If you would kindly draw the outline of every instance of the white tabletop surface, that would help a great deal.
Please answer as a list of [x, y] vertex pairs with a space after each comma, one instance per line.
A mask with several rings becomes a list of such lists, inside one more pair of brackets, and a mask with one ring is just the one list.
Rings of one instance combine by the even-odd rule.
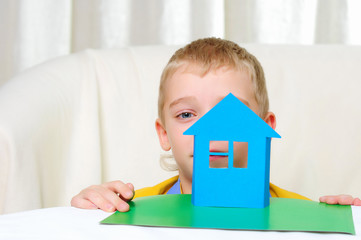
[[111, 214], [98, 210], [85, 210], [68, 207], [47, 208], [10, 214], [0, 215], [0, 239], [8, 240], [17, 239], [34, 239], [38, 240], [59, 239], [121, 239], [125, 237], [132, 239], [214, 239], [275, 239], [279, 240], [286, 239], [325, 239], [329, 240], [336, 239], [361, 239], [361, 207], [356, 207], [352, 206], [356, 235], [343, 234], [323, 233], [291, 232], [263, 231], [249, 231], [227, 230], [202, 229], [169, 228], [149, 227], [145, 227], [118, 225], [102, 225], [98, 223]]

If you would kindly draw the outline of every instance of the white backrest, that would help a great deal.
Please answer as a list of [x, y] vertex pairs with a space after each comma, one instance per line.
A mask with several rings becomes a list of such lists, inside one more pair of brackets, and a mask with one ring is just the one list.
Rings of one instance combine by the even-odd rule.
[[[103, 50], [89, 50], [50, 61], [24, 72], [13, 79], [0, 89], [0, 212], [11, 212], [36, 208], [68, 205], [72, 196], [87, 186], [117, 179], [133, 183], [138, 188], [153, 185], [175, 174], [160, 169], [159, 162], [160, 149], [154, 126], [157, 113], [158, 85], [161, 71], [178, 46], [148, 46]], [[326, 194], [348, 193], [361, 196], [359, 184], [361, 180], [361, 110], [359, 106], [361, 83], [361, 47], [331, 46], [282, 46], [241, 44], [258, 58], [265, 70], [269, 93], [271, 109], [277, 115], [277, 132], [283, 137], [272, 141], [271, 181], [279, 186], [305, 195], [316, 200], [318, 196]], [[19, 198], [19, 191], [27, 199]]]

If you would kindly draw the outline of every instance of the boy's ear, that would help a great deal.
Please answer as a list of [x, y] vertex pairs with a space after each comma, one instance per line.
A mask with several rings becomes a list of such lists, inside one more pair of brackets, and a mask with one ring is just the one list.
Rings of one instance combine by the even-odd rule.
[[169, 151], [171, 148], [168, 137], [167, 132], [164, 126], [159, 118], [158, 118], [155, 123], [155, 127], [158, 135], [159, 141], [161, 146], [164, 151]]
[[272, 112], [268, 112], [266, 115], [266, 118], [265, 116], [264, 120], [271, 128], [275, 130], [276, 128], [276, 117], [274, 113]]

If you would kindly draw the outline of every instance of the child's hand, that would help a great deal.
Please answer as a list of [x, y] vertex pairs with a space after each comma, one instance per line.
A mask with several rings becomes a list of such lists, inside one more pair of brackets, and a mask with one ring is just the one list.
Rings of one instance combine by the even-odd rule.
[[319, 198], [319, 201], [322, 202], [329, 204], [333, 204], [348, 205], [361, 206], [361, 200], [358, 198], [354, 198], [350, 195], [335, 195], [333, 196], [324, 196]]
[[101, 209], [108, 212], [113, 212], [117, 210], [121, 212], [125, 212], [129, 210], [129, 206], [127, 202], [131, 200], [134, 196], [134, 186], [130, 183], [125, 184], [120, 181], [114, 181], [98, 185], [94, 185], [87, 188], [83, 190], [78, 194], [72, 198], [71, 202], [71, 206], [79, 208], [88, 209]]

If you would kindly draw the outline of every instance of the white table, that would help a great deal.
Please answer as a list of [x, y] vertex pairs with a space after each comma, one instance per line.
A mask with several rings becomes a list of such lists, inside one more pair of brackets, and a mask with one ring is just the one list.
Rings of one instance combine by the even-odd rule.
[[125, 238], [130, 239], [180, 239], [184, 240], [195, 239], [225, 239], [276, 239], [274, 240], [291, 239], [325, 239], [329, 240], [352, 239], [361, 239], [361, 207], [353, 207], [352, 208], [356, 232], [356, 236], [345, 234], [313, 233], [301, 232], [250, 231], [199, 229], [169, 228], [147, 227], [116, 225], [102, 225], [98, 222], [112, 214], [97, 210], [85, 210], [67, 207], [48, 208], [3, 215], [0, 215], [0, 240], [25, 239], [47, 240], [50, 239], [119, 239]]

